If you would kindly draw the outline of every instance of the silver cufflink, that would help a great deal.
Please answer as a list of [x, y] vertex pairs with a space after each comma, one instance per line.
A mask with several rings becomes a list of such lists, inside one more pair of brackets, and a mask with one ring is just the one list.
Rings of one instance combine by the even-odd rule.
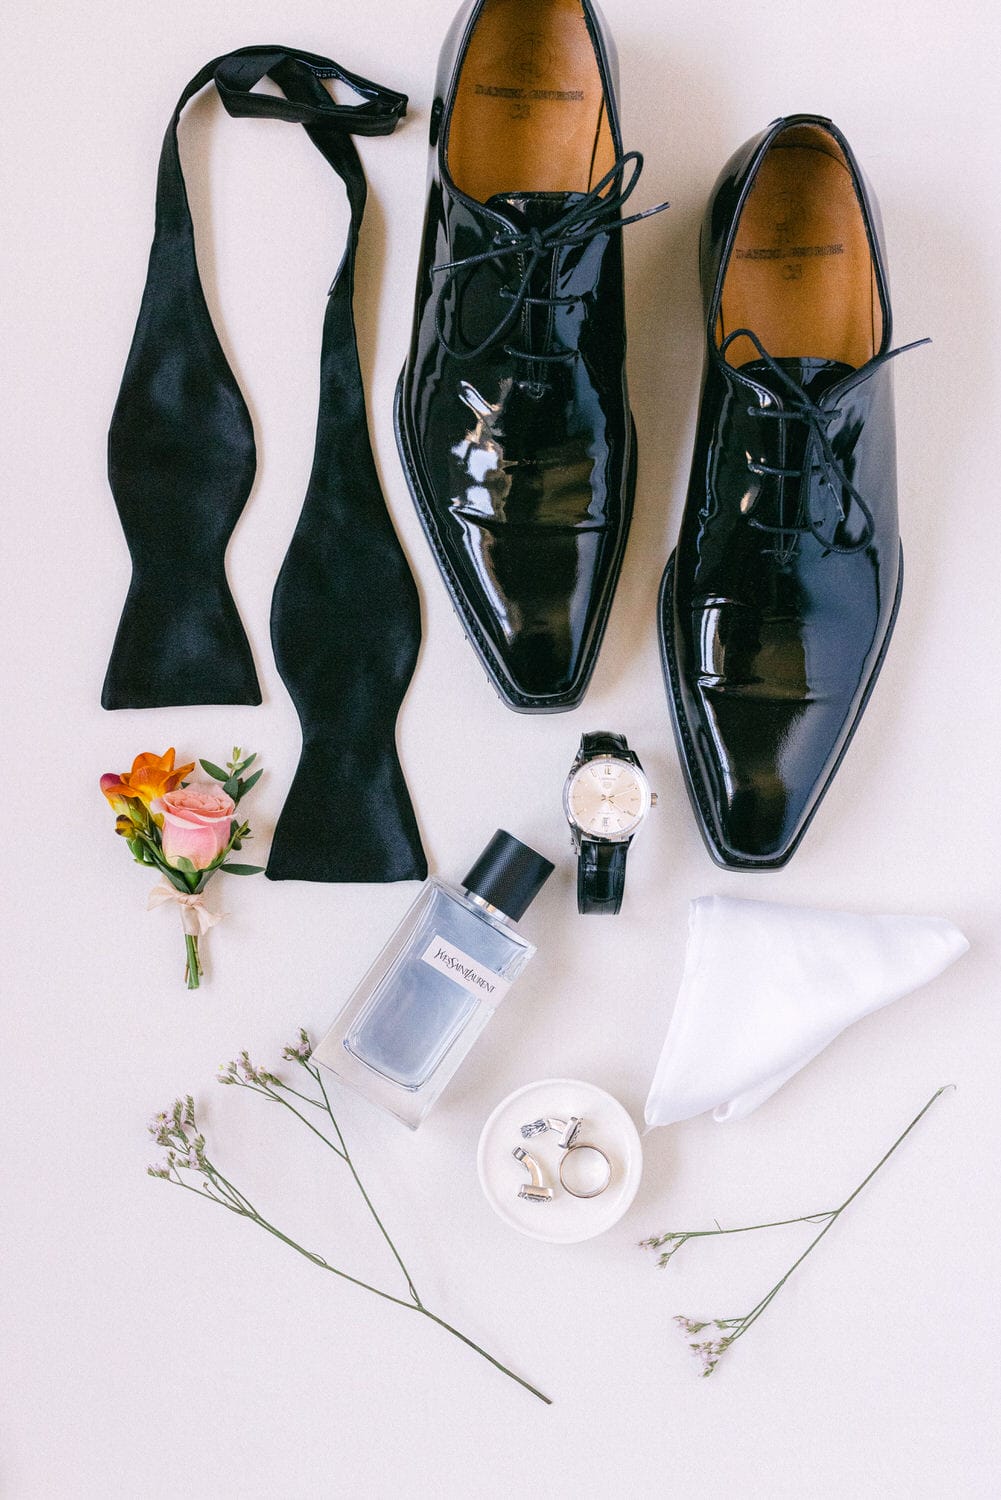
[[559, 1146], [564, 1150], [570, 1149], [577, 1142], [583, 1123], [582, 1117], [570, 1116], [566, 1121], [555, 1117], [544, 1117], [531, 1122], [521, 1127], [522, 1138], [527, 1139], [547, 1131], [555, 1131], [559, 1136]]
[[524, 1165], [530, 1176], [530, 1182], [520, 1185], [517, 1196], [531, 1202], [551, 1202], [554, 1196], [552, 1188], [547, 1185], [541, 1169], [535, 1158], [519, 1146], [513, 1149], [512, 1155]]
[[[550, 1131], [557, 1133], [562, 1153], [558, 1170], [560, 1184], [567, 1193], [576, 1198], [595, 1198], [607, 1189], [612, 1179], [612, 1167], [609, 1158], [600, 1148], [579, 1139], [583, 1123], [582, 1117], [570, 1116], [566, 1120], [556, 1117], [541, 1117], [522, 1126], [521, 1133], [525, 1140]], [[520, 1147], [514, 1149], [513, 1155], [525, 1164], [532, 1177], [532, 1183], [519, 1188], [519, 1195], [531, 1201], [551, 1201], [554, 1193], [547, 1185], [537, 1162]]]

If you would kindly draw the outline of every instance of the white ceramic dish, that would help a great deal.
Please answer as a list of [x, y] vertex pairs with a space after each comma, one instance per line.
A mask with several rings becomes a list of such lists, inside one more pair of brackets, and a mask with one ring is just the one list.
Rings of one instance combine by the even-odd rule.
[[[490, 1115], [480, 1136], [477, 1157], [479, 1180], [488, 1202], [501, 1219], [512, 1228], [532, 1238], [555, 1243], [578, 1243], [607, 1231], [626, 1213], [636, 1195], [642, 1172], [642, 1146], [635, 1125], [623, 1106], [605, 1091], [587, 1082], [552, 1078], [527, 1085], [505, 1098]], [[592, 1199], [575, 1198], [560, 1187], [558, 1174], [561, 1154], [556, 1133], [545, 1132], [523, 1140], [520, 1127], [540, 1117], [566, 1118], [571, 1114], [584, 1119], [579, 1141], [597, 1145], [611, 1161], [611, 1182], [606, 1190]], [[526, 1170], [511, 1154], [516, 1146], [523, 1146], [539, 1163], [555, 1195], [552, 1203], [534, 1203], [518, 1197], [518, 1188], [529, 1180]]]

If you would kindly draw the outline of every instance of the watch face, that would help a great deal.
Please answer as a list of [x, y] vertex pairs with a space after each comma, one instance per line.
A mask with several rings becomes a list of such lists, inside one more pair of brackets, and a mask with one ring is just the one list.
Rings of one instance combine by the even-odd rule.
[[630, 763], [611, 756], [600, 756], [588, 761], [572, 774], [565, 785], [564, 804], [569, 821], [590, 837], [620, 840], [629, 837], [639, 825], [650, 806], [650, 787], [643, 772]]

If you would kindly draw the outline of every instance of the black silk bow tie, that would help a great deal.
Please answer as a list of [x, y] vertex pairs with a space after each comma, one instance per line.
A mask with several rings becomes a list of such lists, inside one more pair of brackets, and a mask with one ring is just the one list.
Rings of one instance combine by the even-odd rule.
[[[276, 663], [300, 717], [303, 741], [300, 762], [275, 832], [267, 873], [273, 880], [384, 881], [424, 878], [428, 867], [394, 743], [397, 713], [414, 668], [421, 637], [417, 590], [385, 505], [370, 445], [352, 307], [355, 256], [366, 197], [365, 177], [351, 135], [390, 134], [406, 110], [406, 98], [350, 73], [326, 58], [281, 47], [249, 47], [207, 63], [183, 91], [164, 138], [157, 181], [155, 233], [138, 321], [109, 434], [109, 479], [132, 558], [133, 574], [101, 698], [106, 709], [199, 704], [259, 704], [261, 697], [251, 652], [225, 577], [225, 548], [253, 484], [257, 457], [251, 418], [209, 316], [197, 268], [193, 229], [178, 150], [177, 125], [185, 103], [213, 81], [229, 115], [265, 117], [299, 124], [345, 184], [351, 215], [346, 247], [327, 299], [321, 354], [319, 413], [313, 466], [302, 510], [274, 592], [270, 625]], [[363, 97], [360, 105], [337, 105], [319, 80], [338, 78]], [[282, 89], [285, 98], [251, 92], [266, 75]]]

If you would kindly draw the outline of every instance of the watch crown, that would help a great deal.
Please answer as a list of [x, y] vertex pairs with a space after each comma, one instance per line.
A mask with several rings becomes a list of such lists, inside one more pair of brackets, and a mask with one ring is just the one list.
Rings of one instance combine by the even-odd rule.
[[658, 802], [658, 793], [652, 792], [650, 799], [650, 806], [655, 807]]

